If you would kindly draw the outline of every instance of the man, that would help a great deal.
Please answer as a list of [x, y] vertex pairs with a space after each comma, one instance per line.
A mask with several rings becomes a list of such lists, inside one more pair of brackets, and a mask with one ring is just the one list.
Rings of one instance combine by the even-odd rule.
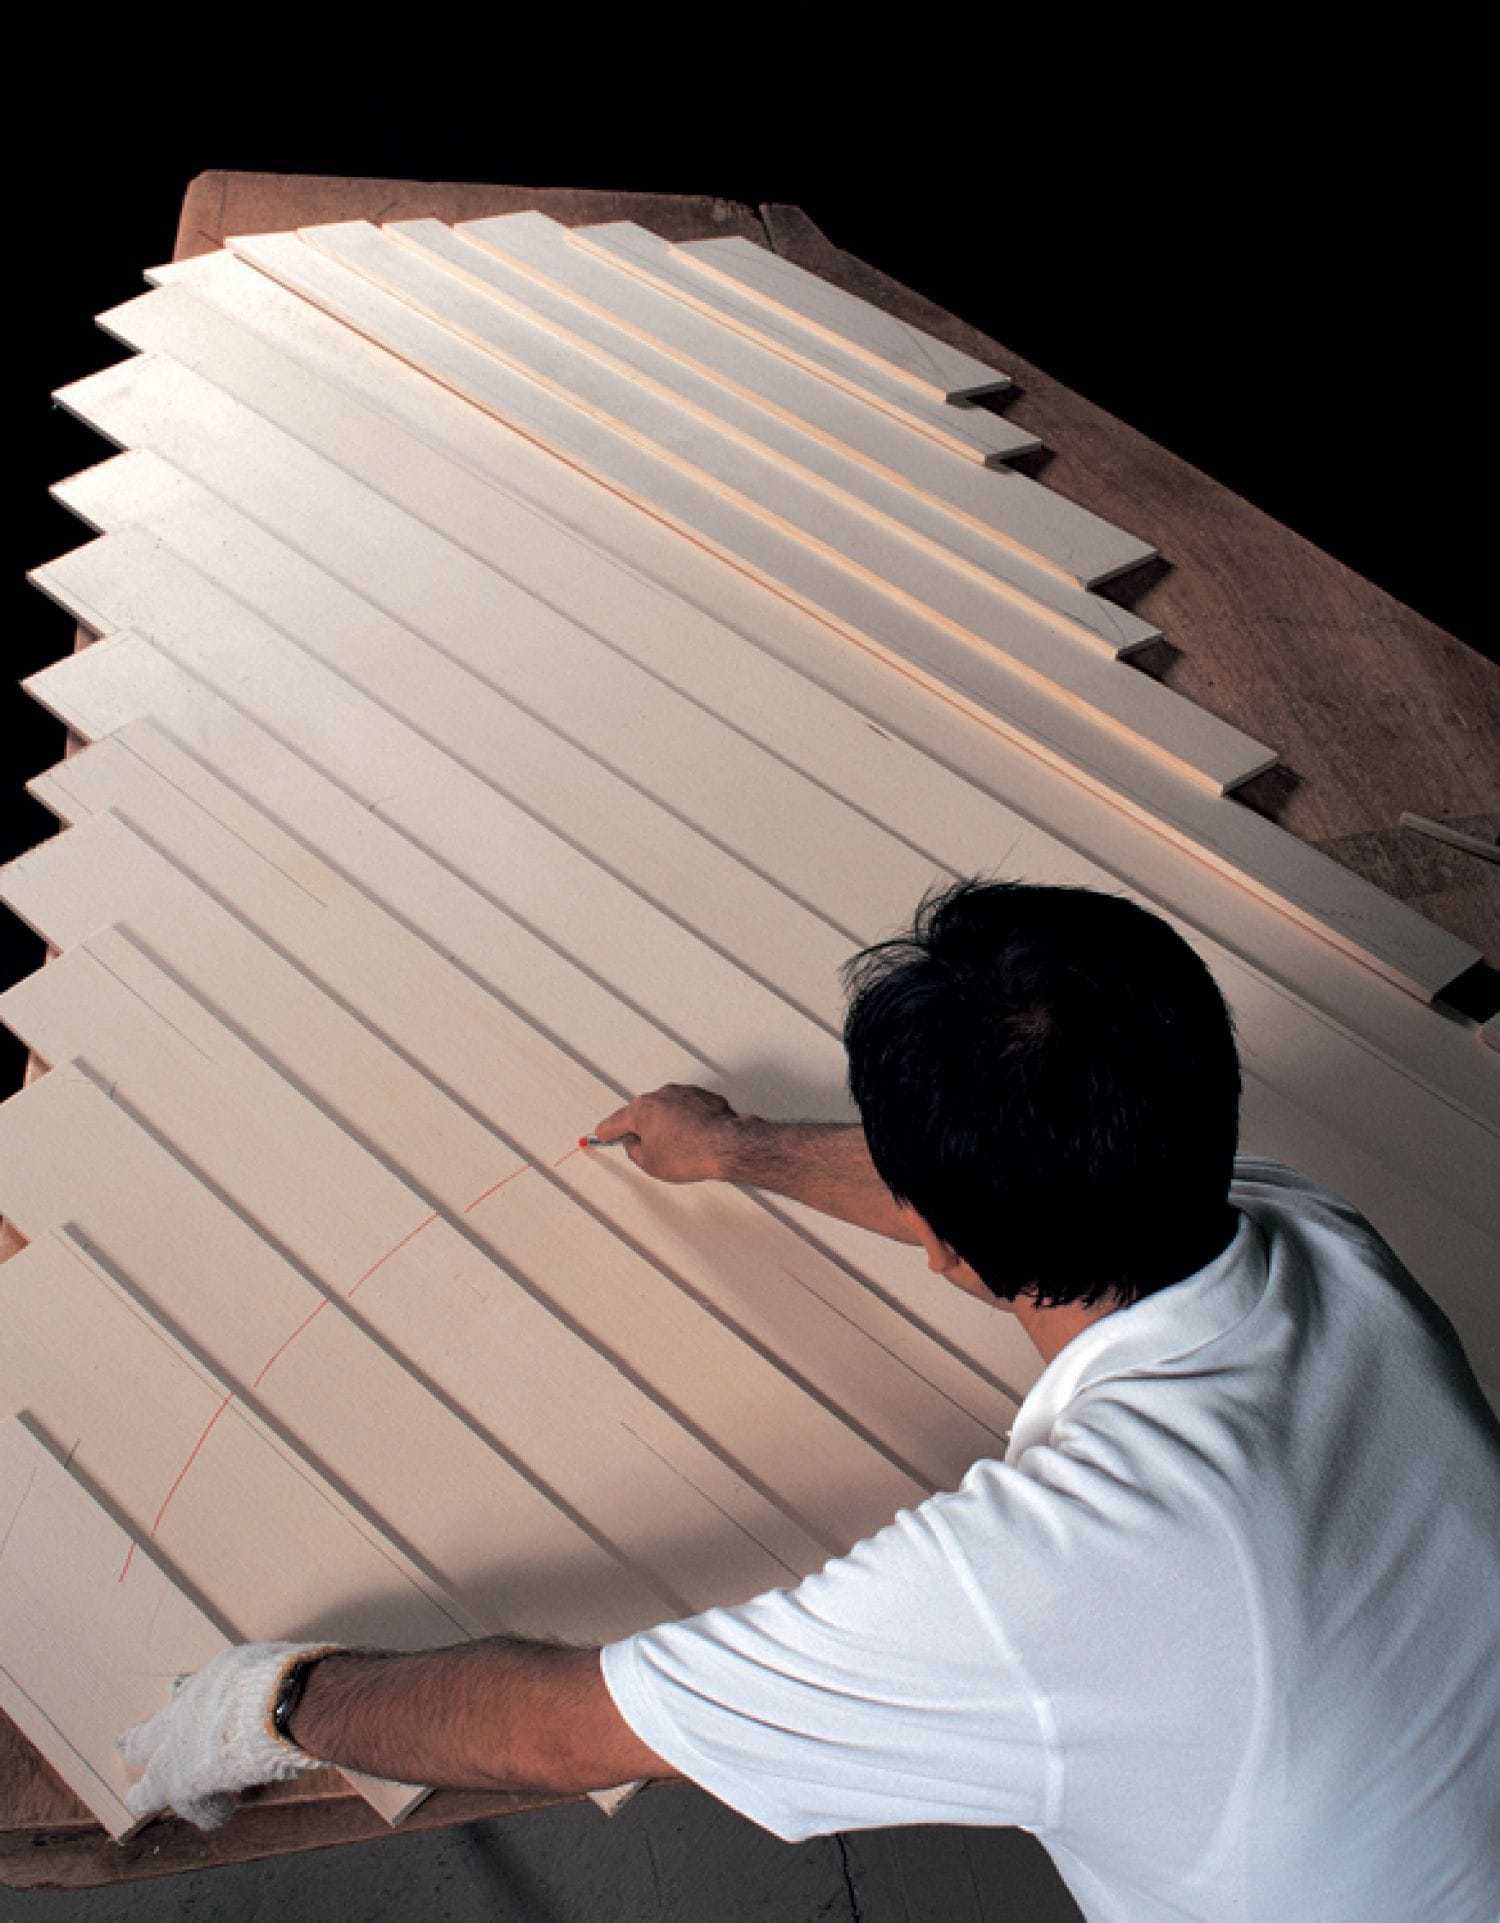
[[797, 1586], [587, 1652], [495, 1640], [411, 1657], [263, 1645], [225, 1652], [121, 1746], [145, 1770], [134, 1805], [221, 1819], [238, 1788], [327, 1761], [410, 1782], [583, 1791], [638, 1777], [688, 1776], [783, 1837], [917, 1821], [1020, 1824], [1040, 1836], [1090, 1919], [1491, 1923], [1500, 1912], [1500, 1460], [1495, 1428], [1448, 1329], [1365, 1221], [1337, 1199], [1274, 1164], [1235, 1161], [1239, 1079], [1229, 1016], [1207, 969], [1168, 925], [1124, 900], [1080, 890], [965, 883], [922, 905], [910, 934], [855, 958], [845, 1039], [860, 1126], [783, 1125], [738, 1116], [713, 1093], [674, 1086], [634, 1100], [596, 1128], [664, 1181], [726, 1179], [771, 1189], [923, 1248], [933, 1270], [1019, 1316], [1048, 1366], [1020, 1410], [1007, 1451]]

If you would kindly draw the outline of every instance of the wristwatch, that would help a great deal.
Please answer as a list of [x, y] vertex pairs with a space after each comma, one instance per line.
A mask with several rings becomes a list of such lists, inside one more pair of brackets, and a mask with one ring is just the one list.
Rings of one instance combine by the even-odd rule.
[[308, 1652], [290, 1662], [284, 1670], [271, 1707], [269, 1720], [274, 1733], [292, 1747], [301, 1748], [290, 1730], [291, 1718], [302, 1699], [311, 1668], [329, 1654], [336, 1653], [331, 1647]]

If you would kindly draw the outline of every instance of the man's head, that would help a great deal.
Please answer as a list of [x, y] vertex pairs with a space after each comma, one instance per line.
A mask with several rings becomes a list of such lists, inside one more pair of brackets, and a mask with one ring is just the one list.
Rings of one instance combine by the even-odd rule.
[[909, 933], [867, 949], [847, 965], [850, 1000], [845, 1032], [851, 1084], [874, 1164], [884, 1181], [1003, 1300], [1033, 1293], [1040, 1305], [1128, 1303], [1190, 1273], [1222, 1245], [1238, 1120], [1239, 1072], [1229, 1012], [1206, 966], [1166, 922], [1122, 898], [1086, 890], [970, 881], [924, 900]]

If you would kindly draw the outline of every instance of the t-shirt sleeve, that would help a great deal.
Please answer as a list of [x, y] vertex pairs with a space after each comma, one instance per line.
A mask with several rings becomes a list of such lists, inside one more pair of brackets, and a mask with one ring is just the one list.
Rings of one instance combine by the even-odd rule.
[[981, 1580], [964, 1538], [982, 1528], [991, 1560], [1005, 1523], [993, 1496], [1015, 1472], [986, 1462], [982, 1495], [973, 1471], [960, 1491], [930, 1499], [797, 1586], [651, 1630], [605, 1647], [602, 1670], [617, 1707], [639, 1737], [678, 1770], [748, 1817], [789, 1841], [849, 1828], [924, 1822], [1042, 1826], [1056, 1791], [1047, 1713], [1003, 1632], [991, 1587]]

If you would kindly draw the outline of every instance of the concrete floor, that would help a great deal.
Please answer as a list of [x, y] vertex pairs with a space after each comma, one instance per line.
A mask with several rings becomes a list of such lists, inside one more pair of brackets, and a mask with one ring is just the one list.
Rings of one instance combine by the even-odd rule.
[[70, 1892], [0, 1892], [0, 1923], [427, 1923], [778, 1923], [1082, 1923], [1047, 1858], [1031, 1838], [1017, 1831], [928, 1828], [858, 1833], [785, 1845], [688, 1784], [673, 1784], [640, 1795], [611, 1819], [586, 1803], [458, 1828], [102, 1890]]

